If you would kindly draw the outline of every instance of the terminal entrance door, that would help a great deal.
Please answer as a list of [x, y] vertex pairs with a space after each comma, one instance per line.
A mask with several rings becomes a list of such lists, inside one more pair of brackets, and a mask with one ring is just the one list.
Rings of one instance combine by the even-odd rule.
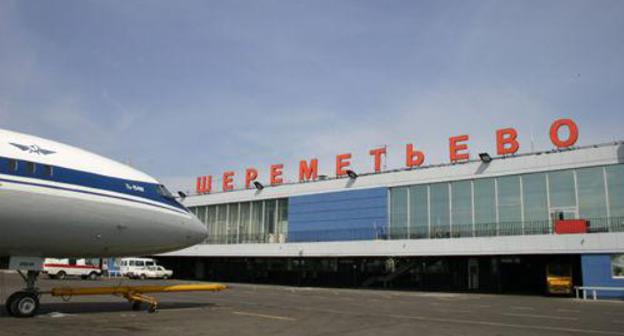
[[478, 290], [479, 288], [479, 263], [477, 258], [469, 258], [468, 261], [468, 289], [471, 290]]

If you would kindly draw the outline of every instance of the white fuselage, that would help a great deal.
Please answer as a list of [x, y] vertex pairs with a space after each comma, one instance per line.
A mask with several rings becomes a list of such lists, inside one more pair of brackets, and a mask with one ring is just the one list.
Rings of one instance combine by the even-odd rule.
[[0, 130], [0, 256], [65, 257], [88, 257], [144, 255], [179, 249], [199, 243], [206, 238], [206, 227], [164, 190], [157, 181], [145, 174], [127, 166], [80, 149], [44, 139], [10, 131]]

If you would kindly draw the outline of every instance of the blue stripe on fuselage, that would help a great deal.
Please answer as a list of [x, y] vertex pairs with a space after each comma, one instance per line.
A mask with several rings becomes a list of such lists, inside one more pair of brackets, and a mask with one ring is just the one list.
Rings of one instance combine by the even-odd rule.
[[67, 191], [79, 193], [99, 196], [123, 200], [146, 205], [160, 208], [176, 212], [183, 214], [187, 214], [187, 210], [183, 211], [175, 209], [162, 205], [138, 200], [125, 197], [106, 194], [77, 189], [49, 185], [38, 183], [22, 181], [0, 178], [0, 181], [19, 184], [39, 187], [51, 189]]
[[[9, 159], [0, 156], [0, 173], [13, 176], [35, 179], [43, 181], [56, 182], [114, 192], [141, 198], [167, 205], [188, 212], [188, 210], [174, 199], [165, 197], [158, 192], [159, 185], [154, 183], [150, 183], [128, 180], [91, 173], [68, 168], [48, 165], [53, 169], [51, 177], [47, 172], [44, 164], [36, 163], [36, 169], [34, 173], [28, 172], [27, 161], [12, 159], [18, 162], [18, 169], [14, 171], [9, 168]], [[78, 191], [73, 188], [72, 191]]]

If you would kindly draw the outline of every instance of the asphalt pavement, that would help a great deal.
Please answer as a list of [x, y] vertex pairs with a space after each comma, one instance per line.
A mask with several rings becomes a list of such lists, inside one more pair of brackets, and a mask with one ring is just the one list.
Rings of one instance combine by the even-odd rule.
[[[114, 335], [122, 333], [136, 335], [378, 335], [618, 335], [624, 335], [624, 301], [583, 301], [574, 299], [531, 296], [338, 289], [229, 284], [227, 290], [216, 293], [178, 293], [156, 294], [160, 302], [160, 310], [152, 314], [142, 311], [132, 311], [129, 304], [122, 298], [105, 296], [65, 298], [70, 302], [44, 295], [39, 315], [31, 319], [16, 319], [8, 316], [3, 309], [0, 313], [0, 335]], [[158, 284], [177, 284], [190, 282], [171, 280], [166, 281], [114, 279], [93, 281], [76, 279], [59, 281], [42, 278], [38, 284], [43, 291], [56, 287], [77, 287]], [[0, 298], [3, 302], [9, 294], [23, 286], [17, 274], [0, 273]]]

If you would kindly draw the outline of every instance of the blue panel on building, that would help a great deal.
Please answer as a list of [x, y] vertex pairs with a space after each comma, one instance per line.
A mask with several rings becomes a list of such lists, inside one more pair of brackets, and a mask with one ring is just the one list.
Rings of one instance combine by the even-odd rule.
[[289, 198], [289, 227], [288, 242], [333, 241], [366, 240], [372, 240], [384, 234], [388, 222], [387, 215], [387, 187], [370, 189], [327, 193], [293, 197]]
[[[618, 278], [614, 278], [612, 272], [611, 255], [605, 254], [601, 254], [597, 255], [582, 255], [581, 259], [583, 279], [583, 286], [602, 287], [615, 287], [624, 288], [624, 279]], [[598, 291], [598, 298], [624, 298], [624, 292], [604, 291]]]

